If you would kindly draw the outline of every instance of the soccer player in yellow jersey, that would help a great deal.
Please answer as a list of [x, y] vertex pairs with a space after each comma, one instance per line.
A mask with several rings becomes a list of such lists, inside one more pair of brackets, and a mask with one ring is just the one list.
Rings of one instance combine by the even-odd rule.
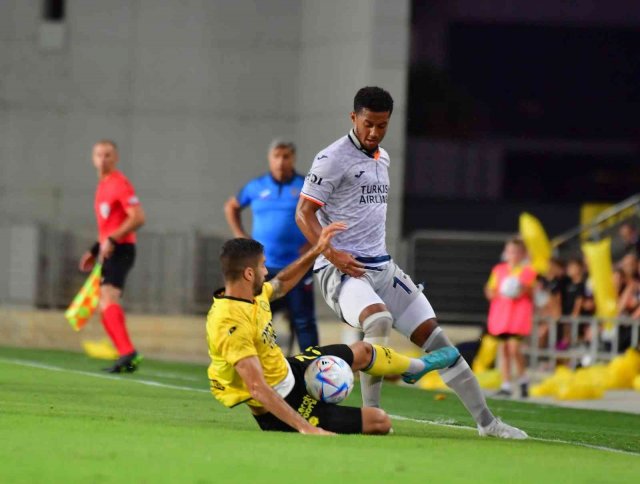
[[346, 361], [354, 371], [359, 370], [378, 376], [402, 374], [406, 381], [414, 382], [429, 371], [449, 367], [457, 361], [459, 354], [455, 348], [449, 347], [428, 354], [419, 359], [413, 359], [399, 354], [391, 349], [359, 341], [351, 346], [340, 344], [309, 348], [302, 354], [286, 359], [277, 343], [271, 320], [270, 302], [286, 294], [306, 274], [317, 256], [326, 250], [333, 236], [347, 227], [339, 221], [324, 228], [315, 246], [267, 282], [263, 246], [255, 240], [238, 238], [227, 241], [222, 248], [221, 259], [225, 288], [216, 292], [207, 320], [207, 336], [211, 363], [208, 370], [212, 394], [225, 406], [232, 407], [242, 403], [247, 404], [262, 430], [295, 431], [308, 434], [352, 433], [387, 434], [391, 427], [390, 419], [383, 410], [376, 408], [358, 408], [329, 404], [315, 400], [307, 394], [304, 382], [304, 370], [319, 355], [335, 355]]

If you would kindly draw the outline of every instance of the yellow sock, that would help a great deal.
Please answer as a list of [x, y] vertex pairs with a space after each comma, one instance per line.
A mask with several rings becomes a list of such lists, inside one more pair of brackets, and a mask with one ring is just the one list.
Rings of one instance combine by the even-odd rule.
[[374, 344], [371, 346], [373, 346], [375, 353], [373, 361], [368, 369], [362, 371], [368, 374], [374, 376], [399, 375], [405, 373], [410, 368], [411, 358], [403, 355], [390, 348]]

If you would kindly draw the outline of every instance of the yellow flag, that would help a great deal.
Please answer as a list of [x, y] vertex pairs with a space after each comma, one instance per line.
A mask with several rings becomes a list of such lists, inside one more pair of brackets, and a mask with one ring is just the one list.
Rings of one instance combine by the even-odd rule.
[[546, 274], [549, 268], [549, 262], [552, 255], [552, 247], [545, 230], [540, 221], [534, 216], [528, 213], [524, 212], [519, 216], [519, 232], [525, 244], [530, 257], [532, 266], [538, 274]]
[[88, 321], [94, 313], [98, 306], [100, 295], [100, 285], [102, 264], [96, 263], [91, 273], [65, 313], [65, 317], [73, 328], [74, 330], [79, 331]]

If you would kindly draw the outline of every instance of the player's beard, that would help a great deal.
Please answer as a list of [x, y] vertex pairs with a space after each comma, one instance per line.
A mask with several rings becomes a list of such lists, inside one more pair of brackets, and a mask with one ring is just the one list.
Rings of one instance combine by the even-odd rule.
[[262, 292], [262, 290], [264, 282], [264, 278], [262, 278], [254, 280], [253, 287], [253, 295], [256, 296], [260, 295]]

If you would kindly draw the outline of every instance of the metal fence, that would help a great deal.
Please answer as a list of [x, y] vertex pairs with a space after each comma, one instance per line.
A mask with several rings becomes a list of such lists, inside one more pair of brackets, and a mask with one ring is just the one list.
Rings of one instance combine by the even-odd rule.
[[[138, 236], [136, 262], [127, 280], [122, 303], [129, 309], [140, 312], [173, 314], [182, 313], [204, 314], [209, 308], [213, 289], [223, 286], [218, 256], [224, 238], [195, 231], [187, 233], [155, 232], [142, 231]], [[0, 270], [3, 274], [0, 286], [0, 303], [15, 305], [29, 305], [44, 309], [61, 309], [67, 307], [87, 276], [79, 271], [78, 262], [81, 255], [95, 241], [90, 236], [45, 226], [31, 226], [36, 234], [33, 250], [36, 254], [32, 263], [24, 259], [17, 247], [21, 242], [13, 236], [17, 226], [5, 224], [0, 227]], [[29, 279], [29, 273], [33, 274], [33, 290], [27, 288], [17, 295], [11, 289], [19, 279]], [[20, 273], [16, 272], [12, 267], [20, 267]], [[127, 294], [136, 294], [130, 299]]]
[[581, 244], [587, 241], [596, 241], [608, 237], [612, 237], [614, 255], [621, 256], [623, 251], [622, 242], [616, 236], [621, 225], [628, 222], [636, 224], [640, 223], [640, 194], [636, 194], [605, 210], [587, 224], [578, 226], [553, 238], [552, 243], [556, 255], [567, 257], [581, 254]]
[[[605, 319], [594, 317], [575, 317], [565, 316], [560, 318], [540, 317], [536, 318], [533, 325], [529, 344], [524, 353], [528, 354], [530, 367], [536, 368], [543, 363], [550, 363], [553, 367], [560, 361], [567, 362], [569, 366], [575, 367], [579, 364], [591, 364], [598, 361], [609, 361], [629, 347], [637, 347], [640, 343], [640, 320], [623, 317], [611, 319]], [[569, 336], [567, 349], [558, 348], [558, 336], [566, 331]]]

